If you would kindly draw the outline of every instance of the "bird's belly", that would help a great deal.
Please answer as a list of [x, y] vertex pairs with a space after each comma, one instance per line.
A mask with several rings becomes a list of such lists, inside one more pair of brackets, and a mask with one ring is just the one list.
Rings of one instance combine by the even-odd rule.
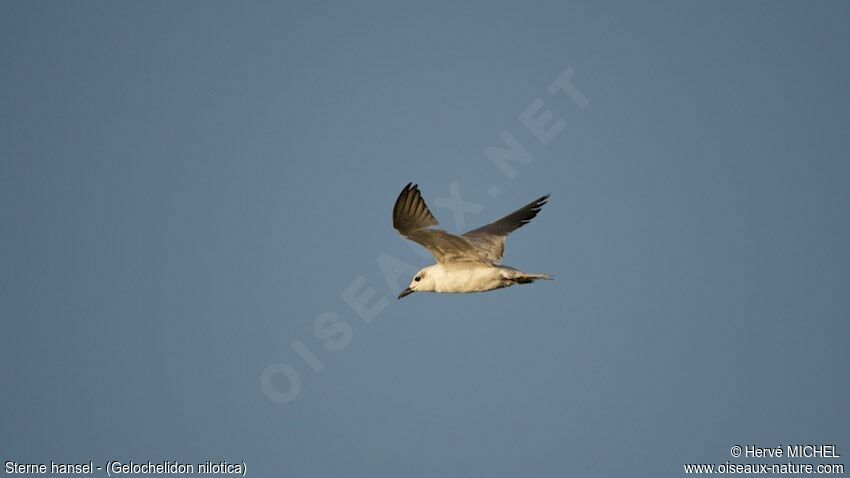
[[480, 266], [453, 270], [447, 270], [437, 285], [436, 291], [443, 293], [463, 293], [482, 292], [506, 286], [505, 280], [497, 267]]

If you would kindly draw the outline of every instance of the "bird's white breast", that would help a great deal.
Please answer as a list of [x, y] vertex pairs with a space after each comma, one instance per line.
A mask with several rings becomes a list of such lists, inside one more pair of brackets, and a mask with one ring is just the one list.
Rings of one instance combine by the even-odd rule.
[[466, 293], [486, 291], [506, 286], [506, 282], [502, 274], [501, 267], [475, 263], [452, 263], [454, 264], [438, 265], [433, 272], [435, 277], [436, 292], [447, 293]]

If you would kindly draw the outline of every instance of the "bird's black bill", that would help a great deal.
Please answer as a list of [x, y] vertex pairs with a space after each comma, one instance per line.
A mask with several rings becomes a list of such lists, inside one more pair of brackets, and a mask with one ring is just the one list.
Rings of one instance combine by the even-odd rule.
[[414, 292], [415, 291], [408, 287], [401, 291], [398, 296], [397, 299], [400, 299]]

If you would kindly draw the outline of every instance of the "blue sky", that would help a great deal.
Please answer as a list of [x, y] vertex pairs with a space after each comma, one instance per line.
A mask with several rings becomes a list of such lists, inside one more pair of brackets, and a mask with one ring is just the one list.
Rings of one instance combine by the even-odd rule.
[[[734, 444], [834, 443], [847, 453], [850, 279], [850, 160], [850, 89], [850, 6], [845, 2], [534, 2], [397, 3], [6, 2], [0, 24], [0, 264], [0, 375], [3, 385], [0, 458], [22, 462], [136, 460], [245, 461], [250, 476], [670, 476], [687, 463], [724, 463]], [[553, 196], [539, 216], [509, 238], [504, 263], [529, 271], [553, 273], [557, 280], [476, 295], [417, 294], [394, 301], [404, 279], [388, 280], [380, 264], [416, 269], [431, 263], [391, 229], [391, 206], [403, 185], [418, 182], [440, 224], [452, 233], [484, 224], [548, 192]], [[505, 131], [523, 145], [531, 158], [509, 179], [484, 152], [503, 145]], [[545, 146], [523, 124], [521, 116], [536, 101], [564, 128]], [[267, 393], [291, 386], [279, 372], [263, 387], [262, 373], [286, 363], [301, 380], [294, 400], [278, 404]], [[546, 89], [567, 69], [585, 104]], [[353, 296], [386, 305], [367, 323], [344, 293], [354, 284]], [[472, 208], [458, 220], [439, 200], [450, 198], [452, 185]], [[337, 333], [323, 338], [314, 330], [317, 318]], [[291, 345], [296, 341], [316, 358], [310, 363]]]

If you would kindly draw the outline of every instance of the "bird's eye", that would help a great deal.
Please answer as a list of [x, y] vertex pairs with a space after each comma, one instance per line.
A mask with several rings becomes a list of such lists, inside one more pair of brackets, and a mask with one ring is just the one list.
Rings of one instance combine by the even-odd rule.
[[419, 282], [421, 279], [422, 278], [418, 276], [414, 278], [414, 281]]

